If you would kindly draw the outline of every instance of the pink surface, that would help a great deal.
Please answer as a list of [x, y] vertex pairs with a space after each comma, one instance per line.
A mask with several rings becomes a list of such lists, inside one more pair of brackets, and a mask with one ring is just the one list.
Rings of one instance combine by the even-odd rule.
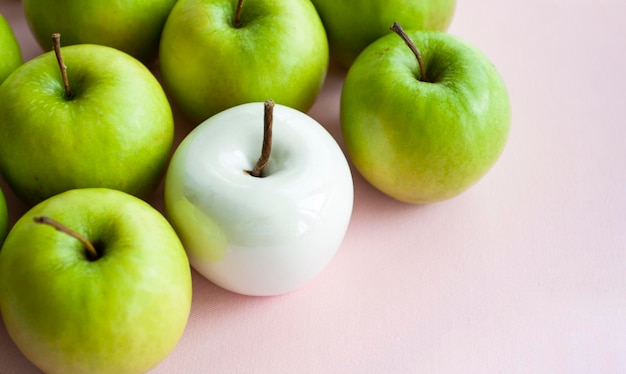
[[[490, 56], [508, 83], [513, 107], [512, 130], [507, 148], [491, 172], [471, 190], [452, 200], [428, 206], [412, 206], [395, 202], [373, 189], [355, 172], [355, 204], [353, 218], [343, 245], [329, 267], [314, 281], [298, 291], [278, 297], [258, 298], [241, 296], [219, 289], [194, 272], [194, 300], [189, 324], [175, 351], [151, 373], [486, 373], [626, 373], [626, 97], [626, 27], [623, 19], [626, 9], [623, 0], [519, 1], [476, 0], [459, 2], [450, 32], [466, 38]], [[312, 113], [342, 144], [338, 121], [339, 99], [343, 73], [334, 68]], [[26, 60], [40, 53], [25, 23], [19, 0], [1, 0], [0, 12], [8, 18], [18, 35]], [[22, 374], [38, 372], [14, 346], [0, 322], [0, 373]], [[0, 180], [8, 197], [12, 222], [25, 210]], [[156, 197], [153, 204], [161, 209], [163, 199]]]

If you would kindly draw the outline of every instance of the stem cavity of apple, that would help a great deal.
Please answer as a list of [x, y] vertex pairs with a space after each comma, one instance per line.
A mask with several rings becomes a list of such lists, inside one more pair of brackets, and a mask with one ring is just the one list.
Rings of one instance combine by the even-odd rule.
[[254, 167], [252, 171], [245, 171], [249, 174], [255, 177], [263, 177], [263, 172], [269, 161], [271, 152], [272, 144], [272, 135], [273, 115], [273, 111], [275, 104], [272, 99], [265, 101], [264, 106], [264, 130], [263, 143], [262, 148], [261, 155]]
[[238, 28], [241, 27], [242, 24], [241, 19], [241, 14], [244, 1], [245, 0], [238, 0], [235, 16], [234, 22], [233, 23], [234, 27]]
[[89, 261], [96, 261], [100, 256], [98, 252], [92, 243], [83, 236], [76, 232], [70, 229], [66, 226], [59, 222], [49, 217], [45, 216], [38, 216], [34, 218], [34, 222], [38, 224], [45, 224], [51, 226], [58, 231], [62, 232], [68, 235], [73, 237], [81, 242], [85, 246], [86, 250], [86, 256]]
[[69, 85], [69, 81], [67, 75], [67, 67], [65, 66], [61, 52], [60, 35], [59, 33], [53, 33], [52, 36], [52, 40], [55, 52], [56, 57], [60, 68], [65, 89], [65, 97], [68, 101], [72, 99], [72, 93]]
[[389, 28], [401, 37], [414, 54], [418, 62], [420, 70], [420, 76], [419, 80], [425, 82], [427, 81], [426, 74], [425, 65], [422, 58], [421, 54], [418, 49], [400, 25], [396, 22]]

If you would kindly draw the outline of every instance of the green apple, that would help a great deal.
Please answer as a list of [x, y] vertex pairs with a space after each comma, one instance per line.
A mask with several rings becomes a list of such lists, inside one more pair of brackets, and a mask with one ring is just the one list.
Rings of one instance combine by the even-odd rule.
[[320, 90], [328, 70], [328, 45], [324, 28], [315, 9], [309, 0], [260, 0], [247, 2], [231, 0], [179, 0], [168, 17], [162, 36], [160, 48], [160, 60], [163, 83], [174, 102], [189, 119], [197, 124], [217, 113], [234, 106], [249, 102], [261, 102], [271, 97], [277, 103], [303, 111], [310, 109]]
[[100, 44], [116, 48], [130, 54], [145, 63], [151, 63], [158, 55], [158, 45], [164, 23], [176, 0], [130, 0], [108, 1], [82, 0], [23, 0], [23, 7], [28, 24], [38, 42], [45, 50], [49, 50], [49, 38], [52, 33], [62, 33], [65, 45], [84, 44]]
[[396, 21], [408, 29], [413, 29], [446, 31], [453, 17], [456, 5], [456, 0], [373, 0], [363, 1], [341, 0], [312, 0], [319, 13], [328, 35], [331, 57], [344, 67], [349, 67], [354, 60], [363, 49], [379, 38], [389, 33], [389, 25]]
[[0, 51], [2, 51], [2, 58], [0, 58], [0, 84], [18, 67], [24, 62], [19, 44], [12, 30], [10, 25], [4, 17], [0, 13]]
[[0, 188], [0, 248], [3, 242], [7, 235], [9, 227], [9, 223], [8, 210], [5, 198], [3, 193]]
[[[163, 89], [153, 74], [141, 63], [129, 55], [110, 47], [84, 44], [59, 48], [63, 63], [59, 64], [53, 50], [23, 64], [0, 87], [0, 171], [16, 194], [27, 203], [32, 205], [55, 194], [72, 188], [95, 187], [115, 188], [140, 197], [146, 197], [154, 191], [160, 182], [168, 162], [174, 139], [174, 124], [172, 111]], [[59, 65], [67, 65], [67, 70], [61, 69]]]
[[[460, 194], [482, 178], [500, 156], [508, 137], [511, 117], [509, 97], [503, 79], [491, 61], [478, 49], [460, 38], [444, 32], [411, 30], [405, 33], [406, 41], [394, 34], [384, 36], [365, 49], [348, 71], [341, 95], [340, 114], [341, 126], [348, 153], [355, 166], [366, 180], [386, 194], [399, 200], [411, 203], [428, 203], [447, 199]], [[416, 46], [414, 52], [409, 45]]]
[[145, 201], [116, 190], [93, 188], [67, 191], [38, 204], [22, 216], [11, 230], [0, 252], [0, 308], [8, 333], [25, 357], [46, 373], [143, 373], [155, 366], [165, 358], [177, 344], [186, 326], [191, 309], [192, 285], [190, 266], [182, 244], [166, 219]]

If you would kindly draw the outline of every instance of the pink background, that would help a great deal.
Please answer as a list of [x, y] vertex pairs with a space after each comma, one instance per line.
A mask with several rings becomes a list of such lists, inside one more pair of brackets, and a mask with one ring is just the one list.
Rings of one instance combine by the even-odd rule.
[[[513, 109], [512, 133], [501, 159], [480, 183], [459, 197], [434, 205], [412, 206], [393, 201], [372, 188], [355, 172], [355, 212], [344, 243], [329, 267], [311, 283], [288, 295], [264, 298], [244, 297], [219, 289], [194, 272], [194, 299], [188, 326], [176, 349], [151, 373], [486, 373], [626, 373], [626, 56], [626, 6], [623, 0], [533, 0], [510, 2], [495, 0], [460, 1], [450, 31], [474, 43], [492, 59], [508, 83]], [[343, 72], [333, 67], [312, 114], [343, 144], [338, 123], [339, 101]], [[18, 0], [0, 0], [0, 10], [9, 20], [18, 35], [26, 60], [41, 53], [29, 32]], [[38, 372], [14, 346], [0, 322], [0, 372], [20, 374]], [[0, 180], [8, 199], [12, 222], [25, 210]], [[155, 207], [162, 208], [162, 198], [153, 200]]]

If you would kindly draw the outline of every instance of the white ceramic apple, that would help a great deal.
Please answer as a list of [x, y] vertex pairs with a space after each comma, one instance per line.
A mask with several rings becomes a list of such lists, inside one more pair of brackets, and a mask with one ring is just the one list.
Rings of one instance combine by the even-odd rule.
[[276, 104], [273, 111], [273, 130], [271, 156], [260, 178], [249, 174], [260, 154], [264, 136], [264, 114], [270, 105], [258, 102], [243, 104], [226, 110], [201, 123], [184, 139], [174, 154], [166, 176], [165, 189], [165, 204], [168, 217], [185, 246], [192, 266], [209, 280], [226, 289], [241, 294], [263, 296], [280, 294], [294, 290], [312, 279], [324, 269], [341, 245], [350, 220], [353, 204], [353, 181], [346, 158], [334, 138], [317, 122], [306, 114], [289, 107]]

